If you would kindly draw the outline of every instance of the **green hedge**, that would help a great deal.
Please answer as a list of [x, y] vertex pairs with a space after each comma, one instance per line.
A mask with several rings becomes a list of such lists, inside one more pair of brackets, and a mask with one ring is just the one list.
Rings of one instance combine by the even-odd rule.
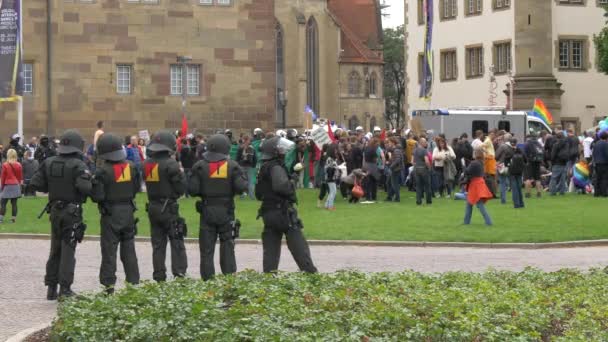
[[368, 274], [355, 272], [342, 272], [316, 275], [288, 274], [267, 275], [246, 271], [234, 276], [220, 277], [210, 282], [188, 279], [159, 284], [147, 283], [120, 291], [113, 296], [91, 295], [79, 300], [70, 300], [61, 304], [52, 331], [55, 338], [78, 341], [167, 341], [190, 340], [213, 341], [320, 341], [365, 341], [372, 340], [411, 341], [608, 341], [608, 275], [599, 269], [586, 272], [570, 270], [547, 273], [531, 268], [519, 273], [507, 272], [422, 274], [413, 272]]

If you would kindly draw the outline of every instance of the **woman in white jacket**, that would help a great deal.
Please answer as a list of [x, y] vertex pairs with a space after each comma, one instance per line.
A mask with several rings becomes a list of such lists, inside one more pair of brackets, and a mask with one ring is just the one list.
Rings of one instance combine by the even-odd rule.
[[452, 190], [454, 179], [446, 179], [444, 176], [444, 168], [454, 166], [454, 161], [456, 157], [454, 152], [452, 148], [446, 143], [445, 139], [441, 138], [437, 138], [437, 145], [434, 149], [432, 154], [434, 171], [435, 171], [438, 177], [438, 189], [441, 196], [444, 194], [444, 188], [447, 192], [447, 197], [451, 197]]

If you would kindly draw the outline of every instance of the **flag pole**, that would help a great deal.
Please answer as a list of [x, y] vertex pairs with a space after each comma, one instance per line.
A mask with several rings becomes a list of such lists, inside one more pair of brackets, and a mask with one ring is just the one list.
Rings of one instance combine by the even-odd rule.
[[[17, 48], [19, 49], [20, 65], [19, 71], [20, 69], [23, 73], [23, 55], [22, 57], [23, 49], [23, 5], [22, 0], [19, 0], [19, 45]], [[18, 133], [21, 138], [22, 144], [25, 144], [25, 140], [23, 136], [23, 96], [17, 96], [18, 104]], [[24, 86], [22, 80], [22, 86]]]

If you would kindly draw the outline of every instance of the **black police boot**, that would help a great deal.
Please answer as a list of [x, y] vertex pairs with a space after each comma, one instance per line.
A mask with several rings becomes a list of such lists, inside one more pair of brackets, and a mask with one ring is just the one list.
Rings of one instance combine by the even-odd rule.
[[76, 295], [71, 289], [70, 286], [60, 286], [59, 297], [61, 298], [65, 298], [72, 297]]
[[115, 291], [114, 286], [106, 286], [105, 289], [105, 294], [108, 295], [113, 295]]
[[55, 284], [53, 285], [48, 285], [47, 294], [47, 300], [56, 300], [57, 298], [57, 285]]

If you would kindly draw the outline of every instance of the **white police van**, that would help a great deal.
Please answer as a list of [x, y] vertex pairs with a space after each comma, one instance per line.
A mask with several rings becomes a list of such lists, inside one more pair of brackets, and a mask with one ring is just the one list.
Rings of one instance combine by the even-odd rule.
[[481, 130], [487, 132], [493, 129], [504, 130], [512, 134], [520, 142], [524, 142], [527, 135], [532, 134], [538, 134], [542, 131], [552, 132], [551, 128], [542, 120], [529, 112], [523, 111], [508, 111], [501, 107], [461, 107], [457, 108], [426, 110], [414, 110], [412, 113], [412, 120], [418, 120], [423, 130], [433, 130], [435, 134], [443, 133], [449, 141], [454, 138], [460, 137], [462, 133], [466, 133], [471, 137], [475, 138], [475, 132]]

